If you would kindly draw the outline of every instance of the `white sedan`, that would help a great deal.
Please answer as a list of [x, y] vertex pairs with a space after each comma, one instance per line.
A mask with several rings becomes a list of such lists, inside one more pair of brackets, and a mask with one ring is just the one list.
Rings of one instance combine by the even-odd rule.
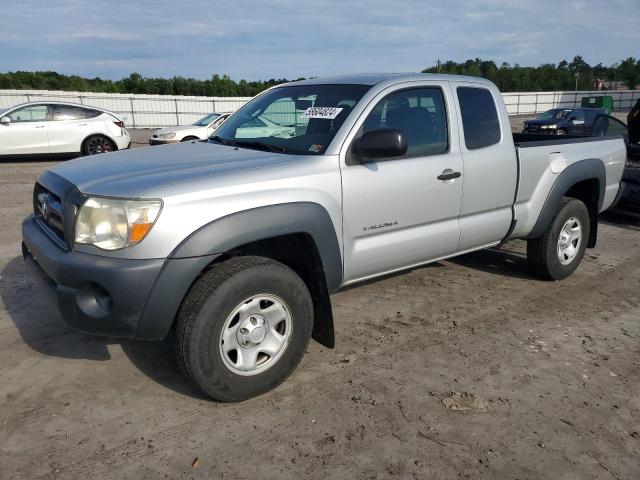
[[111, 112], [98, 108], [63, 102], [46, 101], [26, 103], [0, 111], [0, 156], [21, 156], [82, 154], [89, 155], [129, 148], [131, 140], [122, 119]]
[[195, 140], [207, 140], [211, 135], [232, 113], [210, 113], [193, 124], [189, 125], [163, 128], [154, 131], [153, 135], [149, 140], [149, 145], [157, 145], [181, 142]]

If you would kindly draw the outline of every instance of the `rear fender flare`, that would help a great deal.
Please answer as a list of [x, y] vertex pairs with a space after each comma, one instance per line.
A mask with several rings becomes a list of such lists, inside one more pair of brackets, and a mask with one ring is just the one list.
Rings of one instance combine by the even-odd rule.
[[590, 212], [591, 230], [589, 242], [589, 246], [595, 246], [595, 241], [597, 233], [598, 214], [603, 206], [606, 183], [606, 171], [603, 161], [599, 159], [593, 158], [579, 161], [570, 165], [560, 173], [553, 185], [549, 193], [542, 209], [532, 230], [525, 238], [530, 239], [536, 238], [543, 234], [549, 226], [560, 205], [560, 201], [573, 186], [582, 181], [596, 179], [598, 184], [597, 201], [597, 212]]

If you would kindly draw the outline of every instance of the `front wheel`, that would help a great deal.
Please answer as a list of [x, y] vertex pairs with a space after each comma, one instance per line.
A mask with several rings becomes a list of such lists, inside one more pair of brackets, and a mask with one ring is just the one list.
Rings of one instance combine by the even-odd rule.
[[585, 204], [580, 200], [564, 197], [557, 212], [546, 231], [540, 237], [527, 241], [527, 254], [528, 262], [533, 272], [539, 277], [549, 280], [559, 280], [570, 276], [578, 267], [584, 255], [589, 237], [590, 231], [589, 213]]
[[284, 265], [266, 258], [248, 256], [233, 258], [215, 265], [195, 282], [186, 296], [177, 315], [176, 349], [178, 361], [183, 372], [207, 395], [218, 401], [241, 401], [273, 389], [290, 375], [301, 360], [310, 338], [313, 322], [313, 310], [311, 296], [304, 282], [296, 273]]

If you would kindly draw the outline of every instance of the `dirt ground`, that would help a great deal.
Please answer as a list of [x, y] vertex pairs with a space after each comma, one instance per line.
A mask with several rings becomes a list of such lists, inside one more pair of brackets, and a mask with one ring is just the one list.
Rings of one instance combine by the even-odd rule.
[[20, 254], [20, 222], [31, 210], [31, 191], [36, 177], [53, 162], [0, 163], [0, 467], [0, 479], [178, 479], [293, 479], [480, 478], [579, 480], [583, 479], [640, 479], [640, 222], [613, 213], [602, 216], [598, 248], [590, 250], [575, 276], [557, 283], [535, 280], [527, 271], [522, 241], [438, 263], [339, 292], [332, 297], [338, 345], [331, 351], [312, 341], [298, 370], [277, 390], [239, 405], [209, 402], [182, 377], [175, 363], [170, 342], [148, 343], [90, 337], [67, 329], [27, 275]]

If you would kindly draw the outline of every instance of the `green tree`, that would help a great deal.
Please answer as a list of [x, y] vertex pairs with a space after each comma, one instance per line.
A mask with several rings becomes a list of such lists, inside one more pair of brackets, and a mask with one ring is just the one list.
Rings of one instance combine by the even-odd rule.
[[629, 89], [636, 89], [636, 87], [640, 86], [640, 59], [636, 59], [632, 57], [628, 57], [628, 58], [620, 62], [616, 70], [616, 75], [617, 79], [623, 81]]

